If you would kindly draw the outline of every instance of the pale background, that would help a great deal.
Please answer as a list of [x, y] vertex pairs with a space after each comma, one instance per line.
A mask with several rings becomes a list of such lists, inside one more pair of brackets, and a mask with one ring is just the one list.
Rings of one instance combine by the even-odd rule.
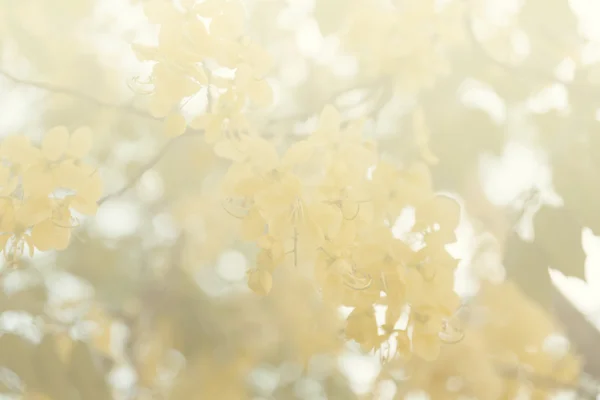
[[[481, 161], [481, 178], [486, 192], [492, 202], [501, 205], [509, 204], [530, 187], [539, 187], [547, 203], [560, 204], [560, 199], [552, 190], [550, 172], [543, 155], [527, 143], [532, 133], [521, 129], [514, 133], [514, 140], [508, 143], [501, 158], [484, 157]], [[148, 67], [139, 63], [119, 34], [126, 32], [131, 39], [151, 42], [154, 37], [153, 27], [147, 25], [140, 7], [132, 7], [120, 0], [103, 0], [98, 2], [97, 22], [112, 20], [113, 31], [94, 37], [99, 51], [112, 56], [117, 55], [127, 76], [148, 74]], [[588, 230], [583, 230], [583, 241], [588, 257], [586, 263], [586, 281], [565, 277], [557, 271], [551, 271], [553, 281], [568, 298], [600, 328], [600, 237], [595, 236]], [[296, 30], [298, 46], [305, 57], [327, 59], [342, 73], [353, 70], [352, 63], [336, 52], [336, 43], [322, 37], [315, 22], [310, 16], [313, 0], [288, 0], [289, 8], [281, 17], [280, 24]], [[0, 131], [2, 135], [13, 133], [27, 116], [29, 107], [44, 94], [35, 89], [15, 86], [10, 82], [0, 81], [0, 118], [3, 122]], [[123, 200], [116, 200], [103, 205], [93, 223], [104, 235], [117, 237], [134, 232], [140, 221], [140, 216], [133, 204]], [[244, 258], [232, 252], [223, 255], [214, 275], [207, 273], [198, 279], [208, 293], [217, 296], [226, 292], [230, 286], [243, 279], [247, 267]], [[489, 88], [479, 82], [466, 80], [462, 94], [463, 101], [471, 106], [485, 109], [496, 121], [518, 120], [519, 110], [508, 110], [500, 98]], [[357, 392], [369, 391], [378, 371], [378, 356], [361, 356], [350, 346], [348, 353], [342, 359], [342, 365]], [[581, 34], [595, 40], [598, 45], [589, 47], [585, 58], [590, 62], [600, 59], [600, 0], [572, 0], [571, 5], [580, 18]], [[467, 266], [476, 242], [468, 220], [463, 219], [458, 231], [459, 241], [451, 247], [453, 254], [463, 259], [458, 271], [456, 290], [461, 294], [470, 294], [477, 289], [476, 282], [469, 278]], [[532, 97], [528, 106], [533, 110], [564, 109], [569, 106], [565, 88], [557, 84]], [[3, 330], [16, 330], [35, 336], [40, 334], [31, 320], [19, 315], [1, 315], [0, 326]], [[490, 0], [489, 14], [494, 23], [501, 24], [519, 7], [519, 0]], [[71, 277], [62, 274], [55, 276], [60, 286], [54, 295], [73, 297], [84, 296], [87, 289]], [[153, 171], [148, 171], [136, 187], [138, 195], [144, 197], [159, 196], [162, 190], [160, 179]], [[136, 157], [145, 159], [156, 151], [153, 144], [135, 143], [116, 150], [125, 159]], [[175, 232], [167, 216], [159, 216], [153, 221], [157, 232], [161, 232], [165, 240], [173, 240]], [[122, 370], [114, 373], [115, 384], [127, 386], [132, 381], [131, 371]], [[568, 58], [556, 72], [561, 79], [570, 80], [573, 64]], [[291, 65], [285, 72], [287, 80], [302, 79], [302, 64]], [[270, 381], [275, 382], [280, 371], [257, 371], [257, 377], [268, 386]], [[526, 38], [515, 36], [514, 47], [526, 53], [528, 48]], [[111, 186], [118, 188], [124, 183], [124, 176], [110, 176]], [[525, 221], [520, 227], [524, 235], [531, 235], [529, 224]], [[485, 36], [485, 25], [478, 25], [477, 31]], [[5, 285], [19, 285], [18, 276]], [[310, 382], [306, 382], [306, 387], [298, 389], [311, 392]], [[42, 259], [51, 260], [51, 255], [41, 255]], [[386, 394], [392, 396], [394, 388], [390, 388]], [[427, 397], [415, 393], [415, 398]], [[119, 330], [115, 327], [116, 338]], [[123, 90], [128, 90], [124, 82]], [[320, 398], [316, 392], [314, 398]]]

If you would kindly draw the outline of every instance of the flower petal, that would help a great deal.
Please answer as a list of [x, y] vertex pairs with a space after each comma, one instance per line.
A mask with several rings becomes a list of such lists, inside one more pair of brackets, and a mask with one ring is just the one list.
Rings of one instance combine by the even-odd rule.
[[58, 126], [47, 131], [43, 139], [42, 144], [42, 153], [47, 159], [51, 161], [55, 161], [59, 159], [65, 152], [69, 144], [69, 133], [68, 129], [64, 126]]

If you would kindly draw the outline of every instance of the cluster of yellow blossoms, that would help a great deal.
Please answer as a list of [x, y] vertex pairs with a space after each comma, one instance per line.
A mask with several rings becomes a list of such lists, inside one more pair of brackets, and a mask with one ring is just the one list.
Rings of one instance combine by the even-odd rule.
[[[395, 339], [403, 353], [414, 352], [429, 360], [438, 355], [445, 322], [459, 306], [459, 300], [453, 289], [455, 262], [443, 247], [454, 240], [454, 230], [458, 222], [458, 206], [448, 197], [434, 195], [426, 167], [404, 168], [379, 160], [375, 145], [363, 138], [364, 120], [346, 124], [333, 106], [325, 106], [316, 131], [305, 140], [297, 141], [284, 152], [274, 143], [257, 134], [246, 117], [249, 107], [267, 107], [272, 101], [271, 88], [263, 78], [272, 64], [268, 54], [244, 34], [245, 10], [241, 2], [212, 0], [177, 4], [163, 0], [144, 2], [144, 9], [151, 23], [159, 25], [158, 46], [133, 46], [140, 59], [154, 62], [149, 108], [155, 117], [165, 118], [165, 129], [170, 136], [178, 136], [190, 128], [203, 131], [206, 142], [213, 144], [217, 155], [232, 162], [223, 180], [223, 208], [241, 220], [241, 236], [258, 244], [256, 267], [249, 272], [249, 286], [259, 293], [268, 294], [273, 284], [276, 268], [285, 265], [299, 270], [316, 283], [325, 300], [336, 306], [347, 305], [355, 308], [348, 320], [347, 335], [368, 350], [376, 349], [384, 342]], [[410, 206], [417, 211], [410, 242], [394, 237], [392, 229], [400, 214]], [[186, 118], [182, 110], [188, 99], [201, 93], [209, 98], [207, 110], [194, 118]], [[376, 304], [388, 305], [386, 328], [382, 334], [373, 316]], [[408, 304], [410, 308], [408, 327], [395, 330], [394, 326]], [[224, 67], [232, 72], [227, 78], [217, 71]]]
[[42, 251], [53, 249], [63, 249], [68, 246], [72, 228], [77, 224], [72, 211], [87, 215], [95, 214], [98, 200], [102, 193], [102, 181], [94, 168], [82, 162], [92, 146], [91, 130], [85, 127], [79, 128], [70, 133], [66, 127], [58, 126], [46, 132], [40, 146], [36, 146], [25, 136], [8, 136], [0, 144], [0, 247], [8, 260], [15, 261], [27, 248], [32, 256], [35, 248]]
[[[267, 294], [270, 290], [277, 267], [297, 268], [316, 281], [325, 301], [354, 308], [348, 319], [346, 335], [361, 344], [365, 350], [378, 349], [382, 343], [392, 338], [398, 341], [399, 350], [415, 353], [427, 359], [434, 359], [439, 351], [445, 322], [459, 307], [459, 299], [453, 290], [455, 261], [443, 246], [455, 240], [454, 231], [458, 223], [459, 209], [455, 201], [447, 197], [434, 195], [426, 168], [417, 167], [404, 169], [378, 159], [374, 144], [362, 137], [363, 122], [359, 121], [342, 128], [341, 116], [333, 107], [327, 106], [322, 113], [316, 131], [306, 139], [291, 145], [281, 156], [273, 143], [257, 136], [243, 136], [218, 142], [215, 147], [217, 154], [232, 161], [223, 183], [223, 191], [229, 204], [237, 204], [235, 215], [241, 219], [242, 236], [247, 240], [254, 240], [259, 246], [255, 268], [249, 272], [249, 286], [257, 292]], [[409, 207], [416, 209], [416, 221], [409, 236], [411, 240], [402, 240], [394, 236], [393, 227], [400, 214]], [[386, 324], [382, 334], [375, 320], [374, 309], [375, 304], [388, 305]], [[405, 329], [394, 329], [406, 305], [410, 306], [409, 326]]]
[[[206, 142], [212, 143], [219, 139], [222, 132], [250, 130], [242, 111], [248, 100], [257, 107], [269, 106], [272, 100], [272, 89], [263, 78], [272, 64], [269, 55], [248, 37], [243, 35], [245, 14], [244, 6], [238, 1], [225, 2], [214, 0], [178, 7], [174, 3], [164, 0], [152, 0], [144, 3], [144, 10], [150, 22], [159, 25], [158, 46], [133, 45], [139, 60], [155, 62], [150, 80], [153, 87], [149, 101], [150, 112], [156, 117], [165, 118], [165, 132], [172, 137], [185, 133], [188, 123], [181, 111], [183, 101], [197, 95], [203, 89], [207, 91], [210, 98], [215, 93], [215, 103], [209, 102], [206, 112], [195, 117], [189, 123], [193, 129], [204, 130]], [[236, 69], [233, 79], [213, 72], [220, 68]]]
[[[445, 247], [454, 241], [461, 209], [453, 198], [435, 193], [427, 166], [419, 164], [406, 166], [382, 159], [374, 142], [364, 137], [366, 119], [346, 121], [333, 105], [324, 106], [313, 132], [305, 138], [289, 138], [291, 144], [279, 144], [261, 137], [254, 129], [251, 112], [269, 107], [275, 95], [265, 78], [273, 63], [268, 53], [245, 34], [246, 4], [240, 0], [145, 0], [143, 6], [149, 22], [158, 26], [158, 45], [133, 45], [133, 50], [140, 60], [153, 62], [147, 106], [152, 117], [163, 121], [165, 133], [173, 138], [191, 130], [200, 131], [213, 152], [227, 166], [218, 194], [203, 192], [197, 205], [203, 209], [196, 219], [210, 225], [188, 228], [190, 234], [209, 236], [192, 255], [197, 261], [214, 260], [224, 247], [236, 245], [237, 234], [254, 245], [255, 260], [248, 274], [248, 287], [255, 292], [279, 303], [272, 307], [280, 314], [290, 313], [280, 330], [294, 338], [305, 362], [316, 353], [339, 347], [336, 324], [329, 320], [329, 311], [345, 306], [352, 309], [345, 322], [345, 337], [358, 343], [364, 351], [380, 351], [389, 367], [426, 366], [402, 383], [405, 388], [427, 388], [432, 398], [455, 398], [474, 394], [481, 398], [513, 398], [521, 386], [504, 382], [495, 363], [522, 365], [562, 381], [573, 382], [579, 371], [579, 361], [569, 355], [557, 357], [542, 350], [552, 325], [541, 310], [527, 304], [521, 294], [508, 285], [485, 288], [482, 297], [490, 312], [505, 321], [470, 327], [471, 336], [458, 346], [441, 348], [456, 333], [452, 324], [461, 301], [454, 290], [454, 274], [457, 263]], [[95, 215], [103, 184], [95, 168], [82, 162], [92, 146], [92, 132], [86, 127], [70, 130], [62, 125], [47, 131], [38, 146], [24, 136], [10, 136], [0, 142], [0, 249], [11, 263], [27, 252], [66, 249], [79, 214]], [[392, 87], [392, 94], [409, 97], [430, 86], [449, 68], [448, 51], [462, 36], [462, 2], [425, 0], [387, 1], [351, 0], [337, 32], [343, 48], [358, 59], [357, 81], [375, 81]], [[437, 161], [427, 146], [428, 134], [424, 113], [418, 109], [413, 113], [416, 143], [428, 163]], [[183, 108], [197, 95], [206, 96], [206, 108], [193, 116]], [[240, 220], [239, 232], [228, 232], [231, 221], [223, 223], [216, 208]], [[413, 210], [415, 221], [400, 234], [397, 223]], [[460, 390], [448, 389], [447, 378], [465, 378]], [[296, 305], [295, 300], [318, 293], [318, 302]], [[140, 380], [149, 385], [157, 378], [154, 366]], [[282, 292], [291, 290], [290, 278], [300, 283], [295, 297]], [[167, 321], [165, 327], [153, 341], [172, 334]], [[505, 312], [519, 306], [522, 319]], [[224, 228], [217, 235], [208, 228], [219, 223]], [[231, 375], [246, 377], [247, 365]], [[378, 307], [386, 308], [383, 321], [378, 318]], [[109, 335], [99, 337], [100, 346], [106, 346]], [[317, 321], [298, 329], [299, 321]], [[222, 373], [207, 361], [209, 372]], [[157, 345], [157, 360], [165, 350]], [[219, 393], [223, 385], [216, 383], [214, 393]]]
[[[157, 46], [134, 45], [134, 50], [141, 60], [154, 62], [149, 107], [153, 117], [164, 118], [166, 132], [174, 137], [187, 131], [188, 122], [182, 111], [185, 101], [204, 90], [208, 98], [208, 108], [190, 121], [190, 127], [204, 132], [206, 142], [214, 144], [215, 154], [232, 162], [223, 180], [224, 208], [236, 203], [241, 221], [241, 236], [258, 244], [256, 267], [249, 272], [249, 286], [261, 294], [269, 293], [278, 267], [287, 266], [314, 280], [325, 301], [335, 306], [349, 306], [354, 308], [347, 321], [346, 336], [360, 343], [365, 350], [376, 350], [385, 342], [395, 339], [399, 354], [414, 353], [428, 360], [437, 357], [447, 321], [459, 306], [459, 300], [453, 289], [455, 261], [443, 247], [453, 241], [459, 213], [457, 205], [451, 198], [434, 194], [426, 167], [404, 168], [379, 159], [374, 143], [363, 138], [364, 121], [344, 123], [335, 107], [325, 106], [316, 129], [307, 139], [295, 142], [283, 153], [271, 142], [255, 134], [244, 113], [249, 106], [267, 107], [272, 101], [271, 88], [263, 78], [271, 64], [269, 55], [244, 34], [245, 11], [241, 2], [209, 0], [200, 3], [151, 0], [143, 4], [149, 21], [160, 26]], [[64, 126], [48, 131], [39, 147], [33, 146], [26, 137], [8, 137], [0, 146], [2, 188], [0, 228], [3, 248], [12, 256], [22, 254], [27, 243], [29, 250], [63, 249], [68, 245], [74, 221], [73, 213], [94, 214], [102, 189], [101, 181], [94, 168], [80, 162], [91, 147], [91, 132], [83, 127], [70, 134]], [[393, 228], [401, 213], [411, 207], [415, 210], [416, 220], [410, 233], [401, 239], [394, 235]], [[375, 305], [388, 306], [384, 326], [377, 323], [374, 310]], [[408, 325], [398, 329], [396, 323], [408, 308]], [[215, 72], [224, 67], [233, 70], [233, 75], [225, 78]]]
[[[537, 400], [548, 399], [557, 387], [575, 387], [582, 367], [582, 361], [558, 340], [561, 336], [555, 321], [537, 304], [531, 301], [515, 284], [508, 282], [497, 284], [484, 282], [474, 303], [470, 304], [470, 316], [463, 318], [468, 331], [463, 341], [454, 345], [445, 347], [435, 361], [426, 364], [421, 360], [412, 360], [409, 368], [400, 359], [386, 364], [379, 380], [393, 379], [393, 370], [399, 368], [408, 369], [409, 380], [396, 381], [398, 391], [404, 393], [415, 390], [426, 390], [431, 399], [461, 399], [466, 397], [487, 400], [514, 399], [529, 391], [529, 398]], [[547, 385], [533, 385], [532, 377], [545, 381]]]

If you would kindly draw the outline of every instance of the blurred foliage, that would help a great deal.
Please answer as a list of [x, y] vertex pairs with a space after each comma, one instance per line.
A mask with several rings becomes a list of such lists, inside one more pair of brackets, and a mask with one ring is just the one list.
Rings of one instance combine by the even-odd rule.
[[[325, 0], [303, 1], [265, 0], [53, 0], [0, 1], [0, 97], [3, 120], [0, 145], [0, 242], [4, 259], [0, 275], [0, 393], [23, 399], [357, 399], [402, 398], [422, 389], [433, 399], [511, 399], [524, 391], [535, 400], [566, 390], [585, 396], [580, 373], [598, 352], [563, 338], [564, 317], [551, 315], [555, 290], [547, 268], [584, 280], [585, 255], [581, 229], [600, 232], [597, 152], [600, 142], [598, 62], [589, 57], [599, 43], [584, 33], [582, 18], [568, 0], [484, 0]], [[485, 161], [502, 159], [514, 143], [533, 149], [547, 175], [510, 197], [487, 180]], [[455, 258], [450, 250], [462, 226], [471, 226], [475, 247]], [[480, 285], [474, 294], [456, 293], [459, 267]], [[563, 93], [563, 105], [546, 105]], [[503, 260], [500, 269], [491, 264], [493, 257]], [[361, 371], [361, 361], [377, 364]]]

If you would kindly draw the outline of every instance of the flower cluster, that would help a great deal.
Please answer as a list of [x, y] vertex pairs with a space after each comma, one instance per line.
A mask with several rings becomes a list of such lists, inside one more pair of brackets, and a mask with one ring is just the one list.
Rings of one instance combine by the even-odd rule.
[[25, 136], [9, 136], [0, 143], [0, 247], [8, 259], [13, 261], [24, 253], [26, 244], [32, 256], [35, 248], [41, 251], [66, 248], [69, 243], [72, 229], [76, 221], [73, 212], [89, 215], [95, 214], [98, 200], [102, 193], [102, 181], [96, 169], [82, 161], [92, 147], [92, 134], [89, 128], [81, 127], [70, 133], [66, 127], [58, 126], [46, 132], [40, 146], [36, 146]]
[[[470, 317], [465, 317], [463, 322], [468, 328], [468, 334], [463, 341], [452, 346], [446, 346], [435, 361], [426, 364], [421, 360], [415, 360], [410, 367], [410, 378], [397, 383], [398, 391], [427, 390], [431, 399], [459, 399], [468, 396], [480, 399], [515, 399], [523, 388], [523, 381], [513, 377], [520, 374], [525, 378], [531, 375], [564, 386], [575, 385], [582, 368], [581, 360], [568, 348], [560, 345], [561, 334], [558, 323], [541, 308], [530, 300], [517, 286], [510, 282], [498, 284], [483, 282], [482, 288], [470, 306]], [[552, 387], [541, 386], [532, 388], [530, 399], [547, 399], [552, 393]], [[400, 359], [384, 365], [383, 378], [396, 368], [407, 368]]]
[[[335, 108], [328, 106], [322, 112], [317, 129], [307, 139], [296, 142], [281, 155], [274, 144], [258, 136], [248, 136], [220, 141], [214, 146], [217, 154], [232, 161], [223, 183], [224, 197], [244, 208], [244, 214], [240, 215], [242, 236], [257, 243], [260, 249], [254, 269], [249, 272], [249, 286], [258, 293], [267, 294], [271, 288], [275, 269], [282, 266], [299, 269], [316, 280], [326, 302], [355, 308], [348, 320], [346, 334], [368, 350], [375, 349], [392, 337], [423, 358], [434, 359], [439, 352], [444, 323], [458, 308], [459, 300], [453, 289], [453, 274], [456, 263], [443, 246], [454, 241], [454, 230], [458, 223], [459, 207], [453, 199], [434, 194], [426, 169], [418, 167], [403, 169], [378, 159], [375, 145], [362, 137], [363, 121], [353, 122], [342, 128], [341, 116]], [[408, 238], [403, 240], [395, 236], [392, 228], [402, 212], [410, 207], [416, 209], [416, 221]], [[375, 320], [373, 307], [378, 304], [388, 305], [388, 318], [385, 332], [381, 335]], [[394, 325], [406, 305], [410, 306], [410, 340], [407, 329], [395, 329]]]
[[[193, 129], [204, 130], [207, 142], [212, 143], [218, 140], [223, 131], [244, 131], [250, 129], [243, 112], [249, 101], [256, 107], [266, 107], [272, 103], [272, 92], [268, 83], [263, 79], [271, 65], [270, 56], [244, 33], [245, 10], [241, 2], [210, 0], [180, 8], [168, 0], [153, 0], [144, 3], [144, 8], [150, 22], [160, 26], [157, 46], [134, 45], [133, 48], [140, 60], [154, 62], [150, 83], [153, 87], [149, 102], [150, 111], [157, 118], [165, 118], [165, 132], [172, 137], [185, 133], [188, 124], [181, 112], [182, 103], [204, 89], [209, 97], [215, 96], [215, 102], [209, 101], [206, 112], [195, 117], [189, 124]], [[233, 78], [225, 78], [214, 72], [220, 68], [235, 70]]]

